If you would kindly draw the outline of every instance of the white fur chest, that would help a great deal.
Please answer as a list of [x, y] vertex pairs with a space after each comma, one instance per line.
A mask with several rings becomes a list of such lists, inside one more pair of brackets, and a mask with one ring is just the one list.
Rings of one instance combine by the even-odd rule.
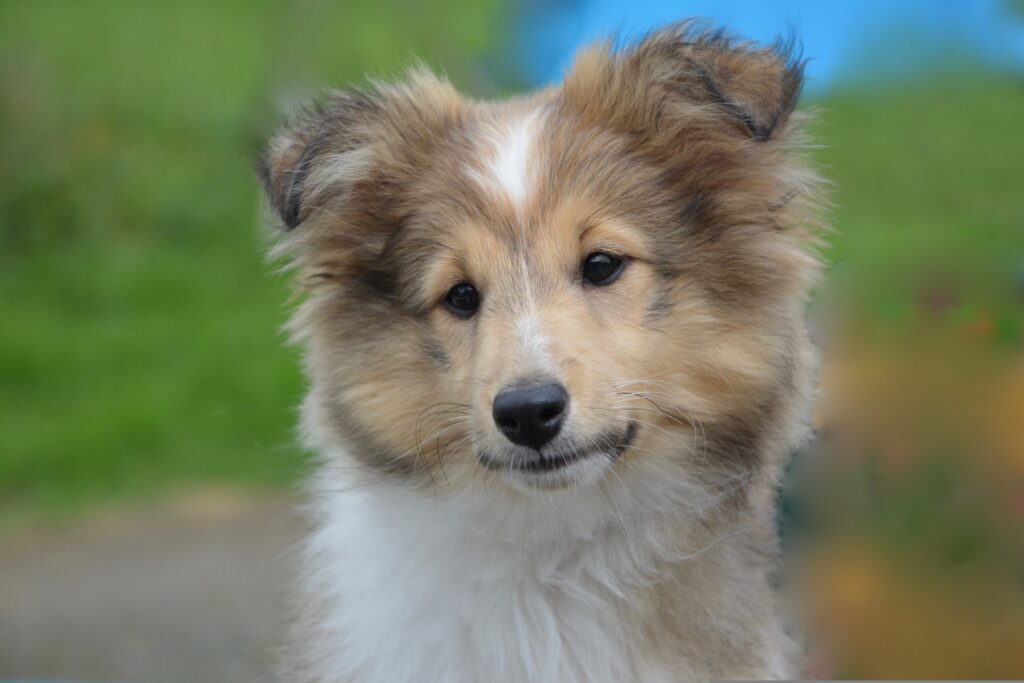
[[334, 683], [473, 682], [588, 682], [664, 680], [649, 663], [642, 663], [641, 638], [629, 595], [649, 577], [658, 543], [638, 529], [626, 534], [621, 526], [607, 526], [594, 522], [598, 510], [608, 506], [585, 496], [573, 500], [573, 508], [560, 507], [556, 499], [540, 497], [529, 505], [487, 506], [465, 498], [440, 501], [427, 492], [411, 492], [386, 484], [374, 484], [321, 499], [322, 526], [310, 541], [310, 576], [306, 598], [321, 615], [319, 626], [314, 630], [317, 680]]

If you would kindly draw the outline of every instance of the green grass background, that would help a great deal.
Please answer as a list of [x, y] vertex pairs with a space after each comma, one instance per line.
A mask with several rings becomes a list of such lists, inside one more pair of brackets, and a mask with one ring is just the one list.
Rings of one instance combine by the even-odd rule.
[[[360, 82], [365, 71], [387, 77], [419, 55], [471, 92], [486, 96], [514, 85], [514, 73], [499, 59], [511, 17], [490, 2], [381, 3], [203, 2], [192, 0], [147, 3], [5, 0], [0, 12], [0, 513], [63, 514], [93, 502], [165, 491], [199, 482], [277, 486], [291, 482], [303, 471], [304, 457], [292, 443], [295, 408], [302, 389], [294, 350], [285, 348], [279, 329], [286, 317], [287, 284], [263, 261], [266, 243], [251, 159], [283, 107], [327, 85]], [[1019, 349], [1024, 265], [1024, 134], [1024, 84], [1008, 76], [942, 70], [912, 87], [877, 91], [861, 86], [822, 98], [816, 131], [822, 168], [835, 182], [835, 234], [827, 254], [852, 284], [848, 311], [873, 325], [905, 325], [931, 276], [954, 283], [957, 314], [969, 317], [985, 310], [997, 322], [993, 345]]]

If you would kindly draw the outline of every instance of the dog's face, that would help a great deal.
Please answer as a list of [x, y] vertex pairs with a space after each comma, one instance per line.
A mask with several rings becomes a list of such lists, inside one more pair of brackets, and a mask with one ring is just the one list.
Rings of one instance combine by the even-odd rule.
[[522, 489], [566, 487], [669, 462], [700, 468], [749, 468], [742, 455], [768, 434], [773, 410], [792, 390], [803, 299], [817, 266], [809, 250], [809, 200], [814, 181], [794, 153], [796, 126], [789, 116], [799, 87], [800, 71], [775, 50], [758, 50], [676, 27], [656, 34], [624, 54], [598, 47], [582, 54], [561, 86], [509, 103], [474, 103], [461, 98], [446, 84], [424, 73], [367, 94], [338, 94], [320, 111], [275, 138], [264, 160], [264, 184], [289, 229], [281, 248], [291, 254], [309, 295], [293, 323], [296, 334], [307, 341], [312, 386], [305, 416], [312, 438], [318, 445], [344, 447], [364, 463], [385, 472], [450, 486], [465, 486], [496, 472]]

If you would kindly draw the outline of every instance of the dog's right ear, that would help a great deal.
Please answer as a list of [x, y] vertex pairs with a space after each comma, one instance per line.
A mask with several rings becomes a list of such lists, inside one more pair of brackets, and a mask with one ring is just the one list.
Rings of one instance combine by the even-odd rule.
[[464, 103], [450, 84], [420, 65], [408, 71], [405, 79], [394, 83], [375, 83], [366, 91], [355, 90], [332, 93], [322, 105], [300, 117], [272, 138], [259, 163], [259, 174], [271, 203], [288, 230], [296, 228], [321, 208], [347, 212], [348, 218], [375, 231], [383, 229], [396, 202], [395, 192], [420, 175], [437, 145], [458, 122], [464, 109]]
[[333, 93], [324, 104], [303, 114], [273, 137], [258, 162], [258, 172], [268, 198], [288, 231], [303, 222], [313, 209], [323, 204], [329, 197], [346, 190], [345, 180], [353, 181], [366, 169], [368, 136], [367, 123], [380, 106], [379, 98], [359, 91]]

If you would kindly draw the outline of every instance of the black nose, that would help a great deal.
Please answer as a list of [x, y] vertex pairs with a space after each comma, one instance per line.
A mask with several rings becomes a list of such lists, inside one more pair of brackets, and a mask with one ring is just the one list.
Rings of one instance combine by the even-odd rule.
[[538, 450], [556, 436], [562, 426], [563, 418], [568, 402], [568, 395], [562, 384], [548, 384], [506, 388], [495, 397], [492, 410], [492, 416], [500, 431], [513, 443]]

